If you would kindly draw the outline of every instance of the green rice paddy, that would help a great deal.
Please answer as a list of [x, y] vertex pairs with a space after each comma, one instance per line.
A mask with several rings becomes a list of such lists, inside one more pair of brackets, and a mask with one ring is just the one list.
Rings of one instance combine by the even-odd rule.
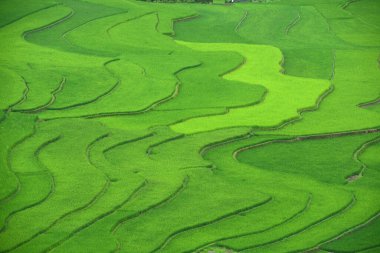
[[264, 253], [301, 252], [371, 253], [380, 252], [380, 62], [380, 2], [376, 0], [287, 0], [257, 1], [233, 4], [164, 3], [129, 0], [0, 0], [0, 253], [65, 253], [69, 252], [188, 253]]

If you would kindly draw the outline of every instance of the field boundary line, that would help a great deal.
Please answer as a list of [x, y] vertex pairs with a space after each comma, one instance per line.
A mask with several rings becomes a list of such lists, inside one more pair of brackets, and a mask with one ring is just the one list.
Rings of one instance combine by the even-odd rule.
[[166, 247], [174, 238], [183, 233], [185, 233], [189, 231], [201, 228], [207, 226], [216, 224], [225, 220], [242, 214], [247, 213], [268, 203], [274, 199], [271, 195], [264, 200], [249, 206], [242, 208], [236, 210], [220, 216], [214, 219], [196, 224], [191, 226], [185, 227], [176, 231], [171, 234], [157, 247], [153, 250], [150, 252], [153, 253], [159, 251]]
[[156, 15], [157, 21], [155, 27], [155, 31], [161, 34], [159, 31], [158, 26], [159, 28], [160, 22], [159, 12], [156, 11]]
[[377, 98], [367, 102], [360, 103], [356, 106], [363, 108], [366, 108], [380, 104], [380, 97]]
[[23, 90], [22, 97], [18, 100], [12, 104], [9, 105], [8, 108], [5, 109], [4, 112], [3, 116], [0, 119], [0, 123], [4, 121], [13, 110], [13, 108], [25, 102], [27, 99], [28, 94], [30, 89], [28, 84], [23, 76], [19, 76], [23, 79], [24, 86], [25, 84], [25, 89]]
[[158, 12], [156, 11], [150, 11], [152, 12], [143, 13], [133, 17], [127, 19], [123, 21], [121, 21], [107, 28], [106, 31], [109, 37], [111, 37], [110, 32], [112, 29], [122, 24], [127, 23], [131, 21], [137, 20], [137, 19], [153, 14]]
[[287, 240], [305, 232], [311, 229], [316, 227], [325, 222], [343, 214], [350, 210], [356, 203], [356, 197], [354, 193], [352, 193], [352, 198], [350, 202], [341, 208], [326, 216], [325, 217], [313, 222], [309, 225], [300, 229], [299, 229], [294, 232], [281, 237], [271, 241], [243, 248], [238, 250], [239, 253], [248, 250], [259, 248], [278, 243], [280, 243], [285, 240]]
[[66, 84], [66, 77], [63, 76], [61, 81], [56, 89], [54, 89], [51, 93], [51, 99], [46, 103], [40, 106], [34, 108], [28, 109], [16, 109], [12, 110], [15, 112], [28, 113], [38, 113], [45, 110], [55, 102], [57, 94], [59, 94], [62, 90], [64, 87], [65, 82]]
[[[15, 176], [16, 181], [17, 185], [15, 189], [7, 196], [1, 199], [0, 200], [0, 204], [3, 204], [9, 201], [16, 196], [19, 191], [20, 191], [21, 183], [18, 177], [16, 172], [11, 168], [13, 168], [11, 160], [12, 160], [12, 153], [15, 148], [19, 145], [26, 141], [28, 139], [32, 137], [36, 134], [36, 125], [34, 125], [33, 128], [32, 132], [24, 136], [20, 139], [15, 142], [7, 149], [6, 158], [6, 162], [8, 170]], [[36, 123], [36, 118], [35, 121]]]
[[350, 136], [354, 135], [367, 134], [380, 132], [380, 126], [379, 128], [375, 128], [360, 130], [354, 130], [342, 132], [336, 132], [323, 134], [311, 135], [290, 136], [286, 136], [289, 138], [283, 139], [276, 139], [262, 142], [251, 145], [250, 145], [236, 149], [233, 153], [233, 157], [236, 161], [239, 154], [239, 153], [252, 149], [254, 149], [263, 146], [269, 145], [274, 143], [293, 142], [297, 142], [307, 140], [326, 139], [340, 137]]
[[[312, 248], [307, 249], [304, 251], [302, 252], [307, 253], [311, 253], [318, 249], [325, 244], [335, 241], [347, 235], [356, 231], [357, 230], [362, 228], [366, 226], [375, 220], [380, 217], [380, 213], [378, 210], [377, 213], [368, 219], [364, 222], [350, 228], [336, 236], [332, 238], [327, 240], [320, 243], [316, 246]], [[367, 248], [366, 249], [362, 249], [358, 252], [365, 250], [367, 250]], [[379, 245], [376, 245], [376, 247], [379, 247]]]
[[240, 28], [246, 19], [247, 19], [248, 15], [248, 11], [246, 9], [245, 11], [242, 18], [241, 18], [236, 26], [235, 25], [234, 31], [237, 33]]
[[2, 28], [9, 25], [19, 21], [24, 18], [39, 12], [44, 10], [52, 8], [63, 4], [61, 3], [57, 3], [55, 4], [54, 4], [47, 6], [44, 7], [33, 11], [21, 16], [21, 17], [15, 19], [7, 23], [0, 26], [0, 28]]
[[118, 81], [113, 85], [111, 87], [103, 93], [94, 98], [90, 100], [74, 104], [62, 107], [51, 107], [46, 110], [49, 110], [56, 111], [63, 110], [67, 110], [82, 106], [85, 106], [96, 102], [109, 94], [113, 91], [119, 86], [121, 82], [119, 81]]
[[103, 63], [103, 67], [115, 78], [117, 79], [116, 83], [109, 88], [104, 92], [100, 94], [94, 98], [90, 99], [91, 100], [81, 102], [66, 106], [53, 108], [48, 108], [48, 110], [66, 110], [78, 107], [87, 105], [93, 103], [94, 103], [100, 100], [111, 93], [121, 84], [121, 80], [115, 76], [113, 72], [108, 69], [107, 66], [109, 64], [120, 60], [119, 58], [115, 58], [115, 59], [110, 60]]
[[154, 132], [145, 135], [130, 139], [125, 140], [112, 145], [102, 150], [103, 154], [105, 154], [114, 149], [118, 147], [126, 144], [135, 142], [149, 138], [154, 136], [157, 134]]
[[179, 135], [165, 139], [156, 143], [149, 145], [147, 149], [146, 150], [146, 155], [151, 158], [151, 156], [153, 153], [153, 149], [163, 144], [165, 144], [169, 142], [178, 140], [183, 138], [186, 136], [183, 134], [179, 134]]
[[9, 112], [13, 111], [13, 108], [23, 103], [27, 100], [28, 94], [30, 90], [28, 83], [22, 75], [21, 77], [23, 80], [23, 82], [25, 86], [25, 88], [23, 92], [22, 96], [19, 100], [14, 103], [10, 105], [9, 106], [7, 110], [7, 112]]
[[201, 17], [200, 16], [199, 14], [191, 14], [193, 15], [183, 16], [185, 17], [173, 18], [171, 21], [171, 28], [172, 32], [166, 33], [162, 33], [165, 35], [167, 35], [173, 37], [176, 35], [175, 32], [174, 28], [175, 24], [175, 23], [180, 22], [184, 22], [197, 18]]
[[335, 32], [333, 30], [329, 21], [329, 18], [325, 16], [325, 14], [319, 9], [315, 6], [313, 4], [312, 8], [313, 6], [313, 9], [315, 9], [325, 21], [327, 25], [328, 31], [329, 32], [330, 32], [335, 36], [336, 36]]
[[377, 137], [373, 139], [369, 141], [368, 141], [363, 144], [354, 152], [353, 156], [353, 160], [359, 164], [361, 166], [360, 167], [359, 171], [355, 172], [348, 176], [346, 178], [348, 182], [353, 182], [361, 178], [368, 167], [364, 162], [360, 160], [359, 156], [364, 153], [367, 148], [375, 143], [379, 142], [380, 141], [380, 137]]
[[93, 205], [107, 192], [109, 188], [111, 183], [111, 179], [110, 178], [106, 173], [93, 163], [92, 159], [91, 158], [91, 151], [94, 145], [99, 141], [110, 136], [109, 132], [105, 134], [103, 134], [92, 141], [86, 146], [86, 158], [88, 162], [92, 167], [103, 175], [105, 182], [102, 189], [95, 197], [93, 202], [84, 209], [81, 210], [84, 210], [89, 208]]
[[346, 2], [341, 4], [340, 7], [344, 10], [345, 10], [352, 4], [361, 0], [349, 0], [347, 1]]
[[98, 216], [84, 224], [83, 224], [71, 232], [64, 238], [58, 241], [51, 245], [45, 250], [44, 249], [44, 253], [50, 252], [61, 245], [68, 240], [73, 237], [78, 233], [94, 224], [99, 221], [105, 218], [114, 213], [120, 208], [127, 203], [137, 195], [141, 190], [143, 188], [147, 185], [148, 181], [144, 180], [137, 188], [133, 190], [133, 191], [126, 199], [110, 210]]
[[[62, 39], [71, 46], [74, 47], [75, 47], [84, 48], [71, 42], [67, 37], [67, 35], [83, 26], [88, 24], [89, 23], [94, 21], [97, 20], [104, 18], [110, 17], [122, 14], [128, 13], [128, 11], [123, 11], [121, 12], [115, 13], [100, 17], [97, 17], [89, 20], [83, 23], [68, 30], [64, 32], [61, 36]], [[87, 49], [86, 47], [85, 49]]]
[[63, 17], [56, 20], [48, 24], [41, 26], [37, 28], [31, 29], [23, 32], [22, 34], [22, 38], [27, 41], [28, 40], [27, 38], [30, 34], [38, 32], [49, 29], [64, 22], [69, 19], [73, 16], [75, 12], [71, 8], [71, 10], [68, 14]]
[[169, 203], [175, 199], [187, 186], [189, 181], [189, 177], [190, 176], [186, 175], [182, 182], [182, 184], [172, 193], [168, 196], [162, 200], [156, 203], [151, 205], [144, 209], [140, 211], [138, 211], [121, 219], [111, 228], [110, 233], [115, 234], [118, 230], [118, 229], [126, 223], [147, 213], [153, 210]]
[[302, 18], [299, 10], [298, 13], [298, 14], [296, 18], [291, 21], [291, 23], [289, 23], [285, 29], [285, 35], [287, 35], [288, 36], [291, 29], [295, 27], [301, 20]]
[[283, 221], [276, 224], [263, 229], [231, 236], [225, 237], [220, 238], [209, 243], [202, 245], [197, 248], [190, 250], [188, 250], [181, 253], [199, 253], [201, 250], [206, 249], [211, 246], [217, 245], [218, 242], [231, 239], [235, 239], [241, 237], [256, 234], [262, 233], [273, 229], [277, 227], [285, 224], [297, 218], [306, 212], [310, 207], [312, 200], [312, 195], [310, 192], [309, 195], [305, 205], [302, 209], [292, 215], [288, 218]]

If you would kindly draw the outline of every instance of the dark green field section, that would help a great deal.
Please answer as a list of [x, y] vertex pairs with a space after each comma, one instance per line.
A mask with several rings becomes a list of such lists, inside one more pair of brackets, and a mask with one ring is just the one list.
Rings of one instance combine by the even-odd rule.
[[256, 1], [232, 4], [164, 3], [127, 0], [0, 0], [0, 253], [86, 253], [90, 252], [163, 253], [283, 253], [287, 252], [378, 253], [380, 249], [380, 8], [379, 0], [290, 0]]

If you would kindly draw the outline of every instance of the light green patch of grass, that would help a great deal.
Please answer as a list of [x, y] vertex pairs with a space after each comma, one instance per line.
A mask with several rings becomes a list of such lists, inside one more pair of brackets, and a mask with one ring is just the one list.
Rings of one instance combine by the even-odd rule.
[[366, 101], [370, 101], [378, 97], [378, 87], [376, 79], [380, 76], [377, 59], [378, 56], [377, 51], [369, 50], [361, 51], [336, 51], [335, 75], [332, 82], [334, 89], [330, 95], [323, 101], [319, 110], [312, 113], [304, 113], [304, 119], [298, 124], [291, 125], [278, 132], [284, 134], [308, 134], [318, 132], [347, 131], [357, 129], [376, 128], [379, 124], [379, 115], [375, 112], [362, 108], [358, 105]]
[[[245, 60], [244, 64], [239, 68], [223, 77], [228, 80], [237, 81], [253, 84], [261, 84], [269, 91], [262, 103], [245, 108], [231, 109], [226, 115], [203, 118], [192, 119], [171, 127], [176, 131], [186, 133], [191, 133], [226, 127], [237, 126], [253, 126], [266, 127], [278, 125], [287, 119], [297, 117], [300, 109], [314, 106], [315, 102], [320, 95], [328, 89], [329, 83], [327, 80], [321, 80], [301, 78], [289, 76], [282, 74], [280, 63], [282, 59], [282, 55], [280, 51], [274, 47], [237, 44], [211, 44], [205, 43], [201, 44], [193, 43], [177, 42], [201, 51], [230, 51], [237, 52], [244, 56]], [[282, 95], [286, 91], [290, 96], [285, 96]]]

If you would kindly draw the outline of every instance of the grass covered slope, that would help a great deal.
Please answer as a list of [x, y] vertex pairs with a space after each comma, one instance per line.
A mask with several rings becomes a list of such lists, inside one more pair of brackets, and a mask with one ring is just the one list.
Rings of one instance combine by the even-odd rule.
[[57, 252], [165, 252], [169, 253], [190, 252], [379, 252], [378, 236], [379, 226], [380, 134], [379, 101], [380, 4], [377, 0], [346, 1], [342, 0], [279, 0], [266, 3], [218, 4], [165, 4], [128, 0], [50, 0], [26, 1], [2, 0], [0, 8], [0, 252], [24, 253]]

